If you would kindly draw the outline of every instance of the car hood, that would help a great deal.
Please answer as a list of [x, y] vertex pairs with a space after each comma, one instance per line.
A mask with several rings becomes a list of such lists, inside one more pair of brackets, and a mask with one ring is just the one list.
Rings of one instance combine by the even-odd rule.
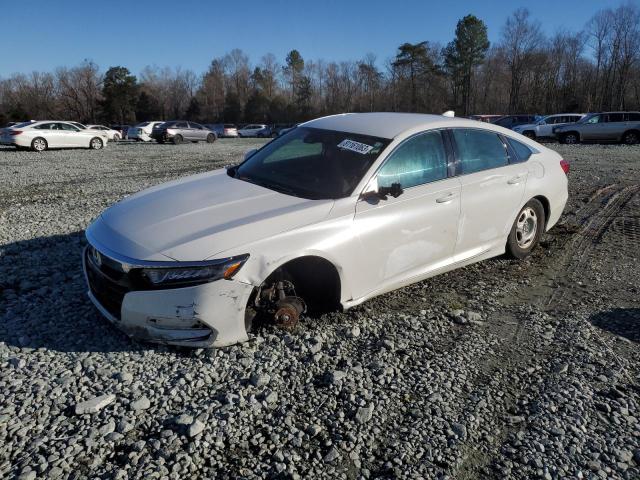
[[283, 194], [243, 181], [229, 177], [224, 169], [189, 177], [150, 188], [125, 199], [106, 210], [87, 230], [87, 236], [90, 242], [103, 252], [145, 261], [165, 261], [169, 259], [181, 261], [201, 261], [215, 256], [221, 252], [324, 219], [329, 214], [334, 202], [330, 200], [309, 200]]

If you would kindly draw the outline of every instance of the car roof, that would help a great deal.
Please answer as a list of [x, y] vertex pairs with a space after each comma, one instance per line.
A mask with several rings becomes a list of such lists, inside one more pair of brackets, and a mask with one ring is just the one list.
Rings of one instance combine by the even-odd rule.
[[301, 123], [299, 126], [323, 129], [340, 131], [391, 139], [407, 131], [420, 128], [424, 129], [451, 126], [478, 126], [480, 122], [474, 120], [455, 117], [446, 117], [441, 115], [387, 112], [378, 113], [352, 113], [333, 115]]

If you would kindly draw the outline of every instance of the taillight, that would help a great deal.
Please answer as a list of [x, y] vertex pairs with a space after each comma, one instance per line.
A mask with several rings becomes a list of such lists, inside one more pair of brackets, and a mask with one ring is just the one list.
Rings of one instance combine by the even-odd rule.
[[562, 159], [560, 161], [560, 165], [565, 174], [568, 174], [570, 170], [570, 166], [568, 162], [566, 160]]
[[18, 135], [23, 133], [23, 131], [15, 130], [9, 130], [9, 135], [14, 136]]

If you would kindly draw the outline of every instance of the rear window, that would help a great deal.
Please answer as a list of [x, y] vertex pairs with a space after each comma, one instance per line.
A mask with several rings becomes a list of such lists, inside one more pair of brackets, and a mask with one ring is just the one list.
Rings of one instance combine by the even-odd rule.
[[224, 128], [235, 128], [237, 127], [233, 124], [224, 124]]
[[513, 149], [515, 151], [519, 161], [523, 162], [528, 160], [533, 152], [528, 146], [518, 141], [511, 138], [507, 137], [507, 140]]

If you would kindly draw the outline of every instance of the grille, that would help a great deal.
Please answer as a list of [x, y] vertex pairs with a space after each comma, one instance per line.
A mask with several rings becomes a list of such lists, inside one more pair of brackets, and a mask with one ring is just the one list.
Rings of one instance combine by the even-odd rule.
[[130, 282], [127, 273], [118, 272], [106, 265], [98, 266], [94, 261], [91, 254], [92, 246], [85, 251], [85, 263], [89, 288], [94, 296], [103, 307], [112, 315], [117, 319], [121, 319], [121, 310], [122, 304], [125, 294], [132, 290]]

